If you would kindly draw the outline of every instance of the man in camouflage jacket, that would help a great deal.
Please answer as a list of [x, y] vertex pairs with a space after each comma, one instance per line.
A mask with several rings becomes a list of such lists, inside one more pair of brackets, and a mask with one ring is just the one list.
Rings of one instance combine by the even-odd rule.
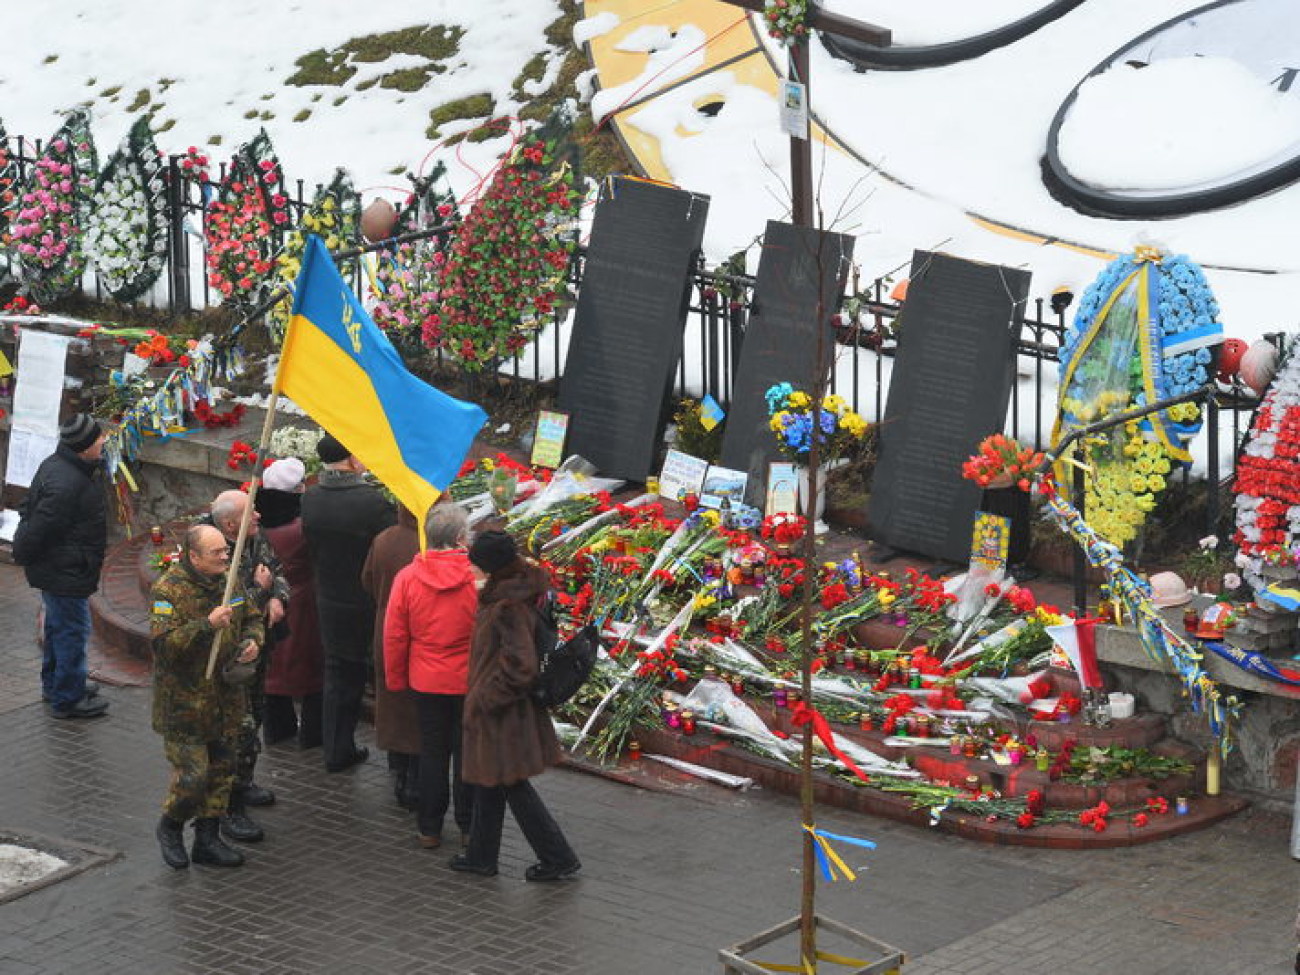
[[[181, 828], [188, 819], [195, 818], [194, 861], [221, 866], [237, 866], [244, 860], [241, 854], [221, 841], [218, 823], [227, 806], [234, 775], [236, 743], [247, 708], [244, 686], [237, 681], [248, 678], [265, 638], [264, 617], [247, 598], [242, 586], [236, 585], [230, 605], [222, 603], [230, 552], [224, 537], [215, 527], [199, 525], [186, 532], [180, 560], [166, 571], [152, 589], [151, 630], [154, 664], [152, 724], [163, 737], [165, 754], [174, 771], [157, 834], [165, 863], [177, 869], [188, 865]], [[215, 634], [222, 633], [221, 650], [211, 679], [205, 673]]]
[[[248, 709], [240, 730], [237, 752], [235, 779], [229, 808], [221, 821], [222, 832], [228, 838], [246, 842], [259, 841], [263, 836], [262, 828], [246, 813], [246, 807], [268, 805], [275, 801], [274, 793], [254, 782], [254, 770], [261, 748], [259, 738], [265, 711], [265, 673], [274, 639], [267, 639], [266, 650], [259, 658], [256, 673], [246, 688]], [[260, 516], [255, 510], [251, 515], [237, 577], [257, 609], [263, 611], [269, 635], [274, 635], [273, 628], [284, 621], [289, 600], [289, 585], [280, 562], [260, 528]], [[221, 492], [211, 503], [209, 514], [199, 519], [197, 524], [212, 524], [220, 530], [233, 550], [248, 501], [248, 495], [238, 489]]]

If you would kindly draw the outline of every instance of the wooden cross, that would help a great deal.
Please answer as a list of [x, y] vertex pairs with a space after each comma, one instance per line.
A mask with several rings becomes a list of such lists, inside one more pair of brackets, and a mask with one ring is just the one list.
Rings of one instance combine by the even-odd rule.
[[[791, 137], [792, 223], [799, 226], [813, 226], [813, 193], [811, 143], [809, 138]], [[815, 0], [809, 0], [807, 27], [881, 47], [888, 47], [891, 43], [890, 29], [858, 21], [843, 15], [823, 10]], [[809, 70], [808, 34], [794, 40], [789, 47], [789, 74], [792, 80], [802, 82], [805, 87], [805, 104], [811, 111], [811, 90]], [[765, 0], [721, 0], [723, 2], [761, 14], [765, 8]]]

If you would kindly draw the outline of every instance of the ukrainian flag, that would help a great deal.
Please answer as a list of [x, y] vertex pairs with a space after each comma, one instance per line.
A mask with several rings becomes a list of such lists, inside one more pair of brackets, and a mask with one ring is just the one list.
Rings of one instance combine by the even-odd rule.
[[1257, 598], [1265, 601], [1283, 610], [1292, 612], [1300, 610], [1300, 590], [1277, 583], [1272, 583], [1257, 592]]
[[420, 520], [456, 474], [475, 437], [488, 418], [480, 406], [455, 399], [411, 374], [390, 342], [342, 278], [321, 239], [313, 234], [308, 239], [296, 285], [292, 314], [283, 347], [275, 386], [357, 456]]

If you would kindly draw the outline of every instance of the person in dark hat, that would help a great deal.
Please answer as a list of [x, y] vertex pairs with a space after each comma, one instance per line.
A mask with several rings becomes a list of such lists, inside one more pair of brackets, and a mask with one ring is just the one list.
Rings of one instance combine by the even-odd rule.
[[361, 573], [374, 538], [397, 521], [395, 507], [364, 476], [366, 466], [335, 438], [327, 433], [318, 443], [317, 453], [324, 466], [317, 484], [305, 493], [301, 507], [302, 524], [315, 585], [317, 608], [324, 655], [324, 683], [322, 705], [322, 741], [326, 771], [337, 774], [366, 760], [369, 750], [357, 746], [355, 736], [364, 689], [372, 667], [371, 647], [375, 610], [374, 601], [362, 586]]
[[485, 876], [496, 875], [505, 810], [507, 805], [539, 861], [526, 869], [525, 878], [531, 882], [557, 881], [573, 876], [582, 868], [578, 858], [529, 780], [560, 760], [561, 752], [549, 714], [530, 695], [539, 669], [534, 633], [538, 606], [550, 586], [547, 571], [521, 558], [512, 537], [502, 531], [486, 531], [475, 538], [468, 551], [468, 560], [487, 580], [480, 593], [470, 651], [467, 691], [463, 705], [462, 780], [475, 786], [472, 823], [467, 849], [449, 862], [453, 870]]
[[90, 632], [89, 596], [97, 590], [106, 544], [106, 512], [102, 484], [97, 476], [107, 434], [92, 416], [78, 413], [62, 424], [57, 449], [39, 465], [20, 511], [22, 517], [13, 541], [13, 559], [24, 568], [29, 585], [41, 591], [44, 611], [42, 681], [43, 696], [55, 718], [86, 718], [104, 715], [109, 704], [99, 696], [97, 684], [87, 680], [86, 647]]

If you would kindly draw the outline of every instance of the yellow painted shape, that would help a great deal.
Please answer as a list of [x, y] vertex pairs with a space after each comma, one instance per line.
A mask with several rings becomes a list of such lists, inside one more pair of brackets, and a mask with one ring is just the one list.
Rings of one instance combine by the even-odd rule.
[[[716, 0], [586, 0], [583, 11], [585, 18], [610, 11], [621, 19], [614, 29], [587, 42], [589, 58], [596, 70], [602, 89], [614, 88], [639, 78], [645, 69], [648, 56], [641, 52], [617, 50], [619, 44], [636, 29], [649, 25], [666, 27], [674, 31], [687, 24], [698, 28], [705, 34], [704, 64], [690, 78], [704, 74], [728, 59], [747, 54], [743, 59], [720, 69], [731, 74], [735, 81], [767, 92], [775, 100], [781, 76], [775, 69], [754, 32], [745, 9]], [[672, 175], [663, 160], [658, 141], [630, 123], [640, 109], [633, 107], [606, 118], [606, 124], [613, 126], [646, 177], [672, 183]], [[630, 102], [652, 97], [656, 89], [679, 86], [689, 79], [681, 78], [666, 82], [651, 81], [645, 90], [629, 96]], [[813, 125], [813, 136], [824, 144], [835, 146], [819, 126]], [[676, 134], [688, 139], [691, 133], [679, 127]]]
[[[596, 68], [602, 90], [615, 87], [639, 77], [647, 65], [646, 53], [617, 50], [617, 45], [637, 28], [648, 25], [665, 26], [675, 31], [684, 25], [697, 26], [707, 38], [703, 65], [693, 78], [726, 60], [751, 51], [749, 56], [720, 70], [730, 72], [738, 82], [765, 91], [775, 99], [783, 76], [771, 62], [746, 10], [718, 0], [585, 0], [582, 10], [586, 18], [609, 11], [619, 17], [619, 24], [612, 30], [587, 42], [590, 63]], [[664, 162], [658, 142], [630, 123], [640, 109], [634, 107], [606, 118], [605, 124], [613, 127], [642, 172], [651, 179], [672, 183], [674, 178]], [[1029, 243], [1058, 247], [1109, 262], [1117, 256], [1113, 253], [1027, 231], [968, 213], [967, 218], [992, 233]], [[664, 84], [653, 80], [643, 91], [629, 97], [633, 102], [653, 95], [657, 88], [678, 86], [688, 79], [682, 78]], [[839, 152], [845, 151], [816, 122], [811, 126], [813, 138]], [[693, 135], [679, 126], [676, 134], [684, 139]]]

